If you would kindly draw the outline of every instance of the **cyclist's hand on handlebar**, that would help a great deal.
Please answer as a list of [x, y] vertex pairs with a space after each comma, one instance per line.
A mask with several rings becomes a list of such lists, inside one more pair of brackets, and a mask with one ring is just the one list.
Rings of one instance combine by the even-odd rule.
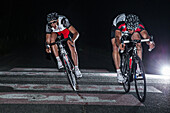
[[51, 48], [46, 48], [46, 52], [49, 53], [51, 53]]
[[155, 48], [155, 43], [153, 42], [149, 42], [148, 46], [149, 44], [149, 51], [150, 51]]
[[123, 51], [124, 51], [125, 47], [125, 44], [120, 44], [119, 47], [120, 50]]
[[46, 42], [45, 41], [46, 53], [51, 53], [51, 49], [50, 44], [49, 44]]

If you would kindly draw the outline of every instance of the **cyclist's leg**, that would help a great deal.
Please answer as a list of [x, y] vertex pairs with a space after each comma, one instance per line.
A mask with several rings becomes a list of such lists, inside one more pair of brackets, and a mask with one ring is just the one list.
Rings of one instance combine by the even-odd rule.
[[120, 56], [118, 50], [118, 48], [116, 44], [115, 34], [116, 32], [116, 28], [117, 27], [113, 26], [111, 28], [111, 36], [112, 50], [112, 56], [115, 66], [116, 70], [120, 70]]
[[[142, 47], [141, 43], [137, 43], [136, 48], [137, 46], [137, 53], [140, 59], [142, 60]], [[132, 36], [132, 40], [140, 40], [141, 38], [139, 33], [137, 32], [135, 32]], [[137, 65], [136, 73], [140, 73], [140, 70], [138, 62]]]
[[71, 44], [67, 42], [67, 44], [71, 52], [71, 56], [75, 66], [78, 66], [78, 55], [76, 49], [75, 44], [74, 42], [72, 46]]
[[82, 77], [82, 75], [78, 67], [78, 55], [76, 50], [75, 41], [72, 46], [71, 44], [67, 42], [67, 44], [71, 52], [71, 56], [74, 64], [75, 66], [75, 73], [78, 78], [81, 77]]
[[[137, 43], [136, 48], [137, 46], [137, 53], [141, 60], [142, 60], [142, 47], [141, 43]], [[140, 40], [141, 38], [139, 33], [137, 32], [135, 32], [132, 36], [132, 40]]]
[[112, 38], [111, 40], [112, 44], [113, 52], [112, 50], [112, 55], [116, 69], [120, 69], [120, 56], [118, 50], [118, 48], [115, 42], [115, 38]]
[[118, 48], [115, 42], [115, 38], [112, 38], [111, 40], [113, 49], [112, 54], [112, 55], [116, 69], [117, 73], [117, 78], [119, 83], [121, 83], [125, 80], [124, 79], [122, 75], [120, 68], [120, 57], [119, 53]]
[[[52, 50], [55, 56], [58, 63], [58, 67], [59, 69], [63, 68], [62, 62], [61, 61], [59, 57], [58, 48], [57, 44], [55, 44], [51, 46], [52, 48]], [[56, 37], [57, 39], [57, 34], [54, 32], [52, 32], [51, 35], [51, 43], [55, 43]]]

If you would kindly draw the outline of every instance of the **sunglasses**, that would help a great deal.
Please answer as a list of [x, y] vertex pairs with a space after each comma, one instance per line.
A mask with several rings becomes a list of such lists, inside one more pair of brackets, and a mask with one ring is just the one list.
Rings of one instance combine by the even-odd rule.
[[52, 22], [47, 23], [49, 24], [52, 24], [57, 22], [57, 20], [56, 20]]

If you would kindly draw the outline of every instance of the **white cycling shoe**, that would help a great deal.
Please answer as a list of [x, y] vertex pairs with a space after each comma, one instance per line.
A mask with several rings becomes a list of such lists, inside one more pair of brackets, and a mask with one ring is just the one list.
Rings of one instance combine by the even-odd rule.
[[64, 68], [64, 67], [61, 61], [58, 61], [58, 69], [60, 69]]
[[79, 68], [75, 68], [75, 74], [77, 78], [81, 78], [82, 77], [82, 73], [80, 72]]
[[117, 73], [117, 77], [118, 83], [121, 83], [122, 84], [125, 80], [122, 75], [121, 73]]

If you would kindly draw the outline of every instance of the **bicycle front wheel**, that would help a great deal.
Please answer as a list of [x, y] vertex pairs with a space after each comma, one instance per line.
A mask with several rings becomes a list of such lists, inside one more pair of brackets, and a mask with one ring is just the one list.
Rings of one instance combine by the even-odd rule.
[[141, 59], [137, 56], [135, 60], [134, 72], [132, 73], [134, 73], [135, 87], [138, 99], [140, 100], [138, 101], [144, 102], [146, 97], [146, 82], [145, 73], [144, 66]]
[[74, 66], [71, 60], [70, 60], [68, 56], [64, 56], [63, 59], [64, 66], [67, 74], [68, 79], [73, 90], [76, 91], [77, 89], [77, 84], [76, 77], [73, 71], [74, 67]]
[[128, 63], [129, 59], [129, 57], [125, 55], [122, 55], [121, 58], [121, 71], [124, 78], [123, 87], [125, 91], [125, 93], [128, 93], [130, 89], [130, 85], [129, 72], [129, 68], [128, 70], [129, 66], [128, 64], [130, 63]]

